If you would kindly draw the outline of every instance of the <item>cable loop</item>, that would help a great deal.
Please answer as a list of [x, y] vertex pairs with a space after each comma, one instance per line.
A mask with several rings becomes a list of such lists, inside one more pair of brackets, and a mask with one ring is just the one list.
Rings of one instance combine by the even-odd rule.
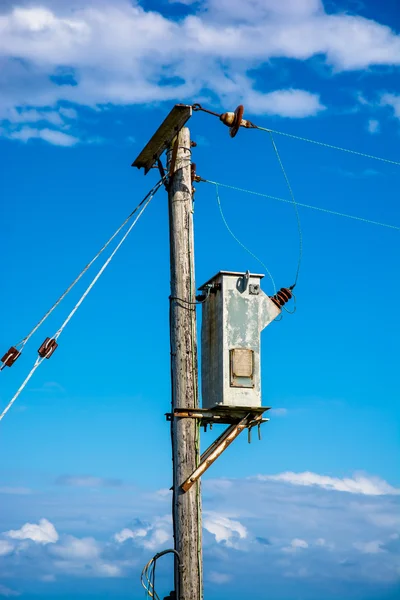
[[277, 292], [275, 282], [273, 277], [270, 271], [263, 261], [259, 258], [240, 241], [233, 232], [230, 228], [227, 222], [223, 212], [221, 203], [219, 195], [218, 186], [219, 184], [212, 182], [215, 184], [217, 201], [221, 217], [229, 233], [240, 246], [257, 261], [262, 265], [270, 279], [273, 287], [274, 293], [275, 295]]
[[273, 148], [285, 179], [288, 190], [292, 200], [296, 216], [297, 222], [299, 242], [298, 259], [294, 282], [293, 287], [297, 284], [299, 274], [302, 261], [303, 251], [303, 237], [301, 224], [300, 217], [294, 193], [287, 174], [274, 139], [272, 132], [270, 132], [270, 136]]

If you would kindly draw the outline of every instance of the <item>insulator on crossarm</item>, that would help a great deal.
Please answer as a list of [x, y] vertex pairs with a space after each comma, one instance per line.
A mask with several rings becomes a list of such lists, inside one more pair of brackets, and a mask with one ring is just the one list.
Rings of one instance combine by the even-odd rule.
[[275, 304], [278, 308], [280, 308], [284, 306], [293, 296], [292, 291], [288, 288], [281, 288], [275, 295], [270, 297], [270, 298]]

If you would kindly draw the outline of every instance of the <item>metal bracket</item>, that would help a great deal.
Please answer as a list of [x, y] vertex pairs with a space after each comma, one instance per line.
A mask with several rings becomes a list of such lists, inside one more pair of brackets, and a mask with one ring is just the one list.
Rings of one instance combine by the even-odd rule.
[[199, 465], [197, 467], [189, 477], [185, 480], [181, 486], [181, 489], [186, 493], [225, 450], [240, 434], [244, 429], [248, 428], [249, 432], [253, 426], [260, 423], [262, 419], [261, 415], [256, 415], [249, 413], [242, 419], [238, 423], [230, 425], [207, 449], [201, 456]]
[[263, 418], [263, 415], [270, 407], [240, 407], [218, 406], [212, 409], [190, 408], [176, 408], [173, 413], [167, 413], [166, 417], [169, 422], [174, 418], [189, 418], [198, 419], [200, 423], [205, 429], [209, 424], [211, 429], [214, 423], [229, 424], [229, 426], [209, 447], [200, 457], [200, 463], [190, 476], [182, 483], [181, 488], [184, 492], [188, 491], [201, 476], [238, 436], [246, 427], [250, 432], [254, 425], [258, 427], [260, 439], [260, 425], [270, 419]]

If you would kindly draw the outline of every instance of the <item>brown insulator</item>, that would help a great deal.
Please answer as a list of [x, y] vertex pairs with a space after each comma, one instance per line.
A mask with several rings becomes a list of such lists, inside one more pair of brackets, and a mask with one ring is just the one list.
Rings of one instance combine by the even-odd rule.
[[286, 304], [292, 297], [293, 296], [291, 290], [288, 288], [281, 288], [274, 296], [270, 297], [270, 298], [278, 308], [280, 308]]
[[38, 353], [40, 357], [49, 359], [50, 357], [54, 352], [58, 346], [56, 340], [51, 338], [47, 337], [42, 344], [38, 350]]
[[243, 105], [239, 105], [234, 112], [227, 112], [220, 115], [220, 120], [226, 125], [230, 128], [230, 135], [232, 138], [235, 137], [238, 132], [240, 127], [249, 127], [248, 122], [243, 119], [244, 109]]
[[11, 347], [1, 359], [3, 366], [11, 367], [21, 354], [21, 353], [17, 348], [13, 347]]

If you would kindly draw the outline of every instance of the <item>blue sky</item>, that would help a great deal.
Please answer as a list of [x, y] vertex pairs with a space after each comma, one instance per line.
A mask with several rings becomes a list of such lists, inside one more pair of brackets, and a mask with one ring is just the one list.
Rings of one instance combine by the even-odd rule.
[[[217, 111], [232, 110], [242, 101], [248, 117], [262, 126], [400, 161], [400, 15], [396, 1], [321, 2], [317, 0], [223, 0], [131, 3], [126, 0], [43, 0], [20, 2], [2, 0], [0, 8], [0, 57], [1, 245], [2, 249], [1, 344], [4, 352], [25, 335], [157, 180], [156, 172], [145, 177], [129, 166], [175, 102], [199, 102]], [[303, 208], [299, 209], [305, 246], [297, 291], [297, 312], [269, 326], [262, 335], [263, 404], [273, 407], [261, 442], [239, 438], [203, 478], [205, 599], [240, 599], [252, 593], [275, 600], [394, 600], [400, 590], [398, 349], [399, 321], [397, 314], [399, 231]], [[168, 318], [169, 264], [166, 192], [160, 190], [107, 271], [69, 325], [54, 356], [43, 364], [0, 425], [0, 596], [28, 598], [140, 598], [139, 570], [155, 552], [171, 545], [169, 432], [164, 415], [170, 403]], [[298, 202], [400, 226], [398, 201], [400, 167], [278, 136], [274, 136]], [[282, 198], [290, 198], [267, 133], [241, 130], [233, 141], [217, 119], [197, 112], [190, 121], [198, 173], [204, 178]], [[226, 219], [238, 238], [266, 263], [279, 287], [292, 284], [298, 257], [298, 231], [293, 206], [221, 187], [220, 196]], [[230, 237], [221, 219], [212, 184], [197, 184], [195, 211], [196, 280], [199, 285], [220, 269], [260, 271], [261, 266]], [[89, 273], [34, 337], [15, 366], [1, 373], [0, 408], [4, 408], [30, 369], [42, 340], [55, 332], [92, 278]], [[166, 558], [159, 575], [160, 596], [171, 589], [171, 565]], [[210, 433], [202, 436], [203, 449], [214, 439]], [[273, 293], [267, 276], [262, 289]]]

